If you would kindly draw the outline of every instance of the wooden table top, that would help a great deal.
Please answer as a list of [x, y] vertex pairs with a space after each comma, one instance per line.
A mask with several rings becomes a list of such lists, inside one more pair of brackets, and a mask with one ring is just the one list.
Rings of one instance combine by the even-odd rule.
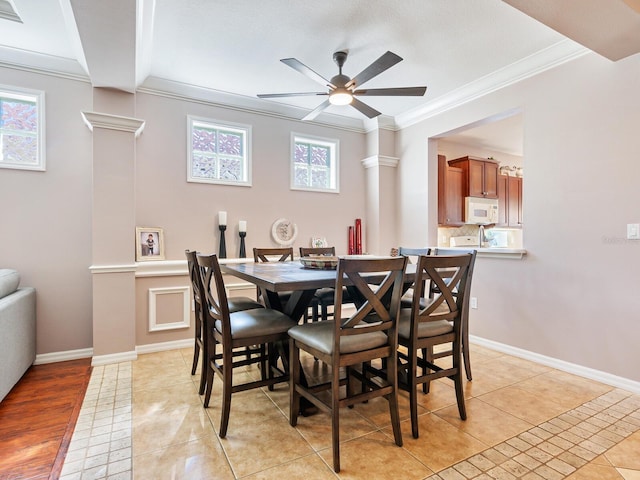
[[[270, 291], [277, 292], [301, 290], [308, 290], [335, 286], [336, 276], [336, 270], [329, 270], [306, 268], [298, 261], [290, 261], [286, 262], [257, 262], [221, 265], [222, 271], [255, 284], [260, 287]], [[415, 272], [415, 265], [409, 264], [406, 271], [407, 276], [413, 276]]]

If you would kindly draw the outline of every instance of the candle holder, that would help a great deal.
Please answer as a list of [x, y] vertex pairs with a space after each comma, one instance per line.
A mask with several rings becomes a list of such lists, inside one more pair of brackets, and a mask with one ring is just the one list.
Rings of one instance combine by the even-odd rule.
[[246, 232], [239, 232], [240, 240], [240, 247], [239, 258], [244, 258], [246, 257], [246, 253], [245, 242]]
[[227, 227], [226, 225], [219, 225], [220, 234], [219, 253], [218, 257], [221, 258], [226, 258], [226, 250], [225, 233], [224, 233]]

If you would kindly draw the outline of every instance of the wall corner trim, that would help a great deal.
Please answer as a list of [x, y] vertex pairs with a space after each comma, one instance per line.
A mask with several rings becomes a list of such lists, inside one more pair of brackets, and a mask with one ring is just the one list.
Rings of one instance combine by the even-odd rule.
[[362, 160], [362, 165], [366, 168], [370, 168], [382, 166], [397, 167], [399, 162], [399, 158], [395, 157], [386, 156], [380, 155], [373, 155]]
[[144, 120], [134, 118], [94, 112], [81, 112], [83, 120], [90, 130], [93, 131], [94, 127], [129, 132], [134, 133], [137, 138], [144, 128], [145, 124]]

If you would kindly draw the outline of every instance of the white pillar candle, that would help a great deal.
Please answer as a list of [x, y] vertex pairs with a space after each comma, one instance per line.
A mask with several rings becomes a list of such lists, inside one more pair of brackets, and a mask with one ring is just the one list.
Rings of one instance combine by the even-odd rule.
[[219, 214], [219, 225], [224, 226], [228, 225], [227, 224], [227, 212], [225, 211], [220, 211]]
[[246, 232], [247, 224], [247, 222], [242, 220], [240, 220], [239, 223], [239, 232]]

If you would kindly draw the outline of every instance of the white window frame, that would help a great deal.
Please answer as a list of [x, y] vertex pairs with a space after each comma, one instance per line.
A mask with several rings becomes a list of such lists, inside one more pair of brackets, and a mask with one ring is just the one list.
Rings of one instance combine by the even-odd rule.
[[[290, 190], [308, 191], [330, 193], [340, 193], [339, 172], [339, 140], [292, 132], [291, 134], [290, 155]], [[295, 184], [295, 146], [297, 142], [326, 146], [330, 149], [330, 182], [333, 186], [329, 188], [320, 188], [309, 186], [302, 187]]]
[[[241, 124], [207, 118], [187, 115], [187, 182], [228, 185], [235, 186], [252, 186], [251, 136], [252, 128], [250, 125]], [[209, 178], [196, 177], [192, 175], [193, 154], [192, 145], [193, 127], [195, 126], [224, 130], [229, 130], [242, 133], [243, 137], [244, 165], [244, 176], [242, 180], [238, 181], [233, 181], [215, 178], [207, 179]]]
[[46, 171], [45, 142], [45, 93], [41, 91], [32, 90], [2, 85], [0, 85], [0, 97], [10, 99], [27, 101], [36, 103], [38, 119], [37, 129], [35, 134], [37, 143], [36, 164], [11, 163], [1, 160], [2, 150], [0, 144], [0, 168], [40, 171]]

